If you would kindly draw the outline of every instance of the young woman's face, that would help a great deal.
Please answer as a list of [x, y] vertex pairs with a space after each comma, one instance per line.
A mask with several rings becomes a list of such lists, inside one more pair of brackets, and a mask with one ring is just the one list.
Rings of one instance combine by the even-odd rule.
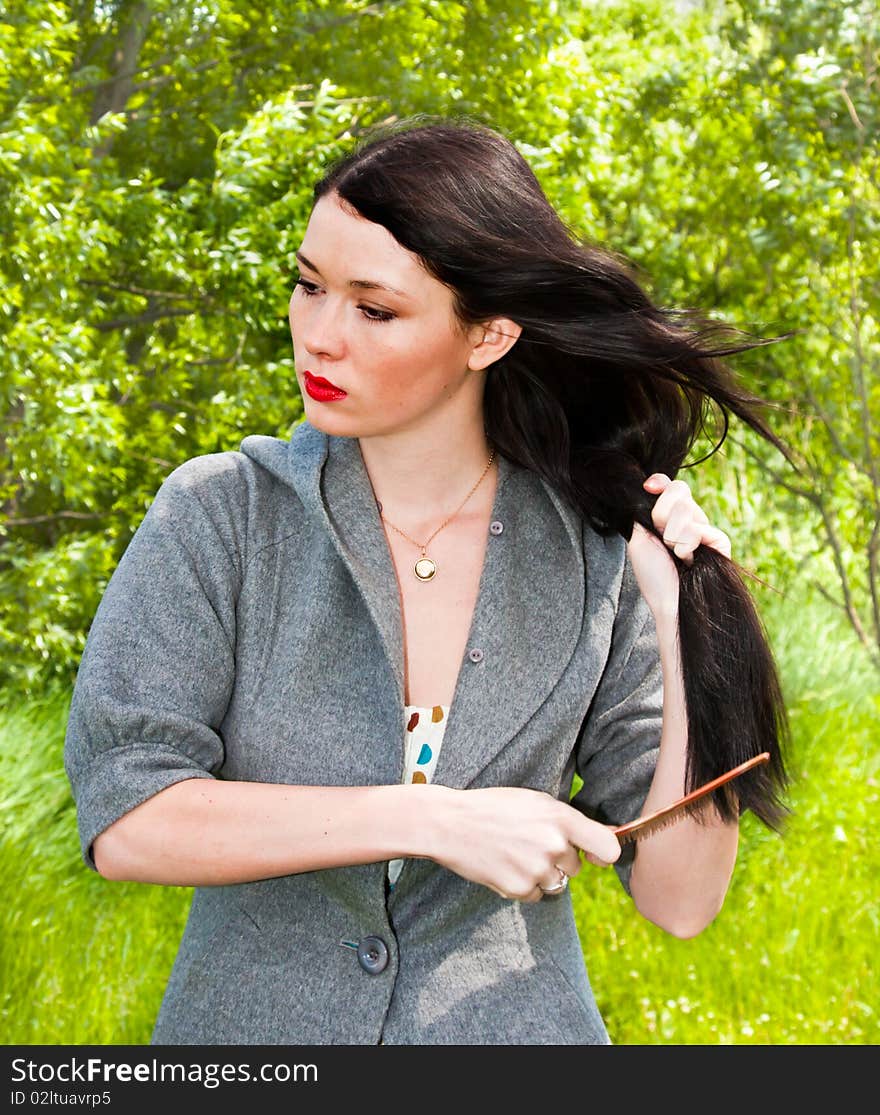
[[289, 315], [296, 371], [308, 422], [327, 433], [343, 436], [373, 436], [421, 427], [462, 392], [474, 392], [473, 403], [478, 407], [483, 387], [484, 375], [468, 370], [468, 358], [485, 331], [480, 326], [463, 333], [454, 317], [452, 292], [425, 270], [415, 255], [402, 247], [386, 229], [343, 207], [337, 194], [326, 195], [315, 204], [297, 258], [300, 275], [290, 300]]

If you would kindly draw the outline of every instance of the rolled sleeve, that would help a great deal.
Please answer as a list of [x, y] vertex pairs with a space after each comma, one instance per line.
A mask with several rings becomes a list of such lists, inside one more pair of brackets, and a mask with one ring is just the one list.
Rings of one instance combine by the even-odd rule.
[[227, 709], [234, 681], [235, 610], [241, 575], [217, 490], [228, 486], [234, 466], [220, 454], [191, 459], [165, 480], [113, 573], [92, 622], [73, 691], [64, 742], [64, 763], [76, 805], [80, 844], [85, 864], [96, 871], [91, 847], [96, 837], [123, 815], [166, 787], [188, 778], [213, 778], [224, 761], [224, 746], [219, 730]]
[[[625, 824], [639, 816], [649, 790], [658, 758], [662, 725], [663, 691], [659, 646], [653, 616], [641, 593], [627, 557], [608, 660], [581, 731], [576, 748], [576, 770], [583, 784], [570, 803], [594, 820], [611, 825]], [[631, 893], [629, 884], [635, 850], [633, 843], [624, 846], [615, 868], [626, 893]]]

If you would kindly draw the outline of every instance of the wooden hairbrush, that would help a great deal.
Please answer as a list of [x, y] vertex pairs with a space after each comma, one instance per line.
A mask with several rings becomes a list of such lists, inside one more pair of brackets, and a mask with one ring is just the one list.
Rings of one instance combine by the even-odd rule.
[[629, 823], [617, 827], [612, 830], [621, 844], [633, 842], [653, 834], [673, 824], [690, 811], [691, 805], [725, 783], [770, 759], [770, 752], [762, 752], [691, 792], [664, 808], [642, 816]]

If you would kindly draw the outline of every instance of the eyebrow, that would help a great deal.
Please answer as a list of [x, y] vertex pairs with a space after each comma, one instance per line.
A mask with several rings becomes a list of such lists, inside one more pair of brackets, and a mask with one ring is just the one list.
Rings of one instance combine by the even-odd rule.
[[[408, 300], [411, 296], [402, 291], [387, 284], [378, 281], [366, 279], [351, 279], [348, 286], [359, 289], [386, 291], [404, 298]], [[294, 253], [295, 258], [300, 262], [320, 276], [321, 272], [310, 260], [297, 250]]]

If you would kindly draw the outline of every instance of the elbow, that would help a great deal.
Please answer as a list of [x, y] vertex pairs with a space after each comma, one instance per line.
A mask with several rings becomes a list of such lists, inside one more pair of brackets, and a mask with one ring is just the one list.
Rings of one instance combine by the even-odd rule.
[[[157, 853], [156, 831], [173, 833], [175, 817], [174, 807], [180, 792], [171, 793], [175, 786], [189, 786], [191, 782], [187, 780], [169, 787], [135, 807], [112, 823], [92, 841], [92, 858], [99, 876], [112, 881], [153, 882]], [[156, 802], [162, 799], [164, 803], [170, 793], [171, 799], [167, 802], [173, 809], [158, 814]], [[173, 841], [173, 835], [167, 838]]]
[[726, 899], [733, 863], [733, 857], [721, 870], [687, 872], [676, 876], [667, 873], [661, 876], [637, 872], [638, 858], [631, 877], [631, 893], [635, 906], [641, 915], [668, 934], [682, 940], [691, 939], [701, 934], [719, 915]]
[[118, 834], [115, 830], [115, 825], [111, 827], [98, 835], [92, 843], [92, 856], [97, 872], [101, 877], [110, 881], [124, 881], [131, 878], [130, 874], [125, 870], [125, 860]]
[[698, 907], [686, 908], [681, 904], [675, 904], [658, 908], [636, 904], [640, 914], [663, 931], [678, 939], [685, 940], [692, 939], [700, 935], [715, 919], [722, 909], [724, 897], [708, 906], [702, 904]]
[[673, 921], [659, 926], [666, 932], [676, 938], [682, 940], [693, 939], [703, 932], [714, 919], [715, 915], [711, 916], [713, 917], [698, 921]]

